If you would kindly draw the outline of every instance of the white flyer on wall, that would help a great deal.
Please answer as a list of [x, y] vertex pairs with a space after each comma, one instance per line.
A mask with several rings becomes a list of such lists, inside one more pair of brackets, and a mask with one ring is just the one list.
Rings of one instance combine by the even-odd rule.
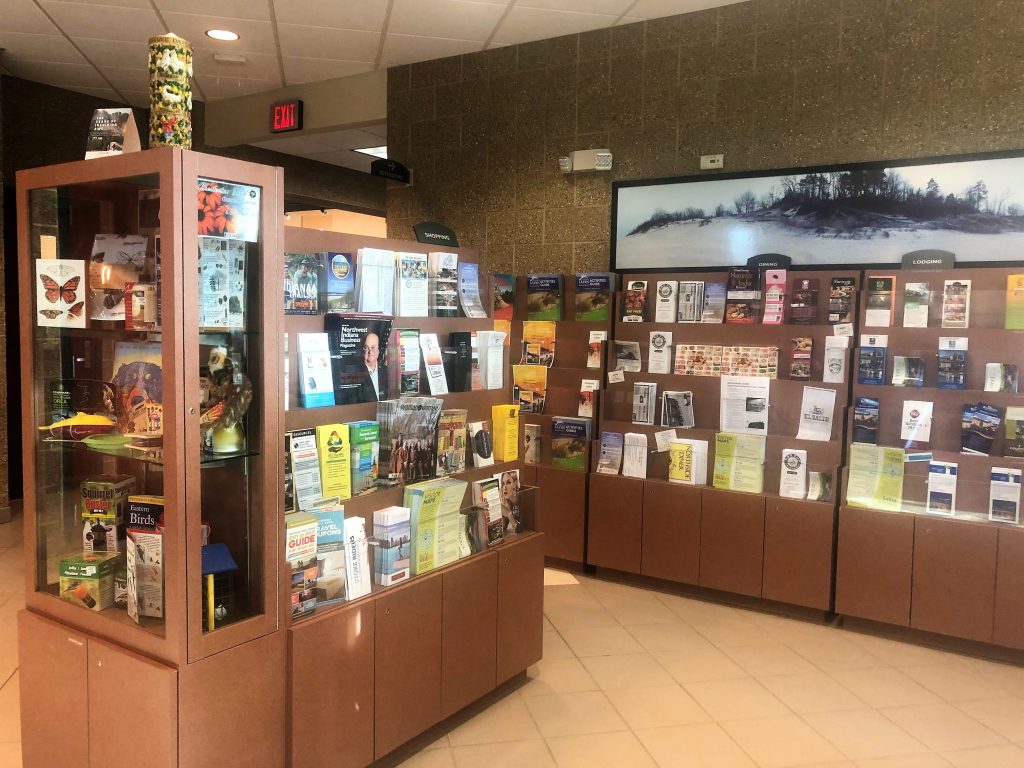
[[770, 381], [767, 377], [745, 376], [721, 376], [720, 395], [720, 429], [725, 432], [760, 435], [767, 435]]
[[829, 441], [831, 437], [836, 393], [833, 389], [810, 387], [804, 386], [803, 391], [800, 422], [797, 439], [820, 441]]
[[798, 449], [783, 448], [780, 478], [779, 495], [783, 497], [803, 499], [807, 494], [807, 451]]
[[648, 373], [669, 374], [672, 369], [672, 333], [661, 331], [650, 331], [648, 363]]

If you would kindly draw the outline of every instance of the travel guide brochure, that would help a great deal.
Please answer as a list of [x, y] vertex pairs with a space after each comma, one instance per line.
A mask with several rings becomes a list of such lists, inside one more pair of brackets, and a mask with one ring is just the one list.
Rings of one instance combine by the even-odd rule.
[[693, 397], [692, 391], [665, 391], [662, 395], [662, 406], [661, 425], [668, 427], [690, 428], [694, 426]]
[[820, 288], [820, 281], [815, 278], [794, 278], [790, 298], [790, 323], [797, 325], [810, 325], [817, 323], [817, 316], [818, 296]]
[[704, 285], [704, 300], [700, 323], [722, 323], [724, 319], [727, 289], [726, 282], [714, 282], [706, 281]]
[[864, 397], [857, 397], [855, 401], [852, 431], [852, 438], [854, 443], [873, 445], [878, 445], [879, 411], [879, 399]]
[[355, 294], [355, 282], [356, 266], [352, 253], [328, 252], [323, 255], [323, 311], [343, 314], [354, 313], [356, 309]]
[[778, 347], [763, 347], [739, 345], [722, 346], [722, 352], [721, 375], [751, 376], [762, 376], [772, 379], [777, 378], [778, 370]]
[[529, 365], [542, 365], [550, 368], [554, 363], [555, 353], [556, 324], [552, 321], [524, 321], [523, 326], [522, 352], [520, 364]]
[[672, 369], [672, 332], [660, 331], [650, 331], [649, 339], [648, 362], [648, 373], [669, 374]]
[[546, 399], [548, 370], [546, 366], [538, 365], [513, 365], [514, 397], [522, 413], [543, 413]]
[[881, 447], [854, 443], [849, 448], [850, 463], [847, 486], [847, 501], [852, 506], [873, 508], [890, 511], [900, 511], [902, 506], [905, 454], [903, 448]]
[[603, 431], [601, 435], [598, 462], [596, 472], [604, 474], [618, 474], [622, 463], [623, 455], [623, 433]]
[[1006, 290], [1004, 324], [1005, 329], [1024, 330], [1024, 274], [1012, 274], [1007, 276], [1007, 286]]
[[440, 412], [438, 423], [437, 442], [437, 475], [441, 476], [459, 473], [465, 471], [466, 465], [468, 430], [468, 411], [464, 409], [447, 409]]
[[925, 366], [923, 358], [897, 355], [893, 357], [892, 385], [899, 387], [924, 387]]
[[759, 283], [756, 271], [745, 267], [730, 267], [726, 289], [725, 314], [724, 322], [728, 324], [752, 324], [757, 322], [760, 306], [761, 293], [759, 289]]
[[524, 424], [524, 444], [523, 459], [525, 464], [532, 465], [540, 464], [541, 454], [541, 424]]
[[639, 342], [614, 340], [612, 343], [614, 348], [615, 360], [615, 364], [613, 370], [620, 371], [637, 372], [641, 371], [641, 359]]
[[588, 344], [588, 350], [586, 367], [593, 369], [601, 369], [601, 360], [602, 342], [607, 341], [607, 331], [600, 330], [596, 331], [589, 331]]
[[429, 302], [430, 315], [437, 317], [459, 317], [459, 301], [460, 293], [459, 288], [460, 266], [457, 253], [441, 252], [430, 252], [427, 257]]
[[929, 300], [930, 294], [927, 282], [909, 282], [905, 284], [904, 295], [904, 304], [903, 327], [910, 328], [928, 328]]
[[603, 322], [610, 319], [614, 280], [614, 276], [610, 273], [580, 273], [575, 275], [575, 320], [585, 322]]
[[967, 371], [968, 337], [940, 337], [939, 344], [937, 367], [937, 388], [942, 389], [965, 389], [967, 382]]
[[396, 309], [399, 317], [428, 317], [432, 296], [428, 290], [428, 260], [425, 254], [399, 252], [397, 256]]
[[950, 517], [955, 516], [958, 466], [956, 462], [930, 461], [929, 466], [926, 503], [926, 512]]
[[764, 302], [761, 323], [765, 325], [781, 325], [785, 319], [785, 306], [787, 275], [787, 269], [768, 269], [763, 274]]
[[677, 313], [676, 322], [701, 322], [704, 309], [704, 281], [679, 281], [678, 286]]
[[763, 493], [763, 469], [765, 453], [765, 437], [718, 432], [715, 438], [715, 456], [713, 478], [713, 486], [720, 489], [756, 493]]
[[563, 292], [562, 275], [550, 274], [528, 274], [527, 279], [527, 319], [557, 321], [562, 319], [562, 308]]
[[511, 321], [513, 317], [515, 305], [516, 282], [515, 275], [496, 273], [491, 275], [493, 288], [492, 301], [492, 319], [496, 320]]
[[969, 322], [971, 288], [972, 280], [946, 280], [944, 284], [941, 314], [941, 328], [968, 328]]
[[858, 370], [858, 383], [868, 385], [884, 385], [885, 381], [888, 335], [861, 335], [861, 346], [859, 351]]
[[866, 280], [866, 286], [865, 327], [888, 327], [892, 325], [894, 309], [895, 276], [868, 276]]
[[596, 393], [599, 389], [600, 384], [599, 380], [593, 379], [583, 379], [581, 382], [578, 405], [578, 416], [590, 418], [594, 416], [595, 407], [594, 409]]
[[493, 438], [489, 421], [470, 422], [468, 428], [470, 445], [474, 467], [482, 467], [494, 465], [494, 449]]
[[469, 318], [486, 318], [487, 314], [481, 298], [480, 285], [479, 264], [474, 262], [459, 262], [458, 267], [458, 287], [459, 299], [463, 314]]
[[1003, 455], [1018, 458], [1024, 458], [1024, 407], [1016, 406], [1006, 407], [1004, 432]]
[[969, 454], [992, 455], [993, 443], [1001, 428], [1005, 410], [1001, 407], [981, 402], [976, 404], [965, 405], [963, 418], [964, 426], [961, 443], [961, 452]]
[[552, 434], [551, 443], [552, 465], [558, 468], [579, 471], [586, 471], [587, 444], [590, 438], [591, 419], [582, 418], [561, 417], [557, 416], [552, 418]]
[[392, 251], [367, 247], [358, 250], [358, 267], [355, 271], [355, 285], [356, 311], [362, 313], [377, 313], [387, 316], [394, 315], [394, 300], [396, 276], [396, 254]]
[[790, 358], [790, 380], [810, 380], [811, 374], [813, 337], [798, 337], [793, 339]]
[[854, 320], [853, 314], [854, 300], [856, 289], [856, 278], [850, 277], [832, 277], [831, 281], [828, 314], [828, 323], [833, 324], [848, 323]]
[[989, 521], [1019, 524], [1020, 520], [1020, 503], [1022, 476], [1021, 470], [1017, 469], [1000, 467], [992, 467], [990, 474]]
[[906, 400], [903, 404], [903, 411], [900, 437], [906, 449], [923, 449], [928, 447], [932, 425], [933, 403], [929, 401]]

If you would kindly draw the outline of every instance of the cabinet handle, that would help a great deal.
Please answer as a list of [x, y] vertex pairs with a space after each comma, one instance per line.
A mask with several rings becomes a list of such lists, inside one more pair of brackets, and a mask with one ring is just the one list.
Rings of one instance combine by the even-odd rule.
[[390, 615], [390, 608], [386, 608], [385, 610], [385, 614], [386, 616]]
[[196, 412], [196, 411], [195, 407], [191, 407], [189, 411], [190, 413], [190, 414], [194, 415]]
[[96, 663], [97, 667], [102, 667], [102, 661], [97, 661]]

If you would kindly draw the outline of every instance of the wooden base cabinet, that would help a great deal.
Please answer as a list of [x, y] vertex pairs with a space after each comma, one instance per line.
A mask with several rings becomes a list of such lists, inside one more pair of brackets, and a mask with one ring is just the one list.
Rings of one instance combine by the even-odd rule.
[[537, 466], [536, 470], [536, 485], [543, 490], [539, 495], [536, 513], [536, 530], [544, 533], [547, 550], [547, 556], [575, 563], [584, 563], [584, 544], [586, 537], [585, 513], [587, 494], [587, 473]]
[[751, 596], [760, 597], [761, 593], [764, 540], [765, 499], [762, 495], [741, 493], [705, 488], [702, 497], [700, 573], [700, 586]]
[[587, 559], [589, 564], [630, 573], [641, 572], [644, 481], [639, 479], [597, 474], [591, 474], [590, 479], [590, 491]]
[[909, 626], [914, 542], [914, 517], [908, 514], [845, 506], [840, 508], [835, 599], [835, 609], [837, 613], [900, 626]]

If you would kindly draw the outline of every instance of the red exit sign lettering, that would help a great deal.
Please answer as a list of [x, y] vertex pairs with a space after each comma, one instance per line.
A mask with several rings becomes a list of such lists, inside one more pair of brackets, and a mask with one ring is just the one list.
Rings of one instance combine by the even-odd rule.
[[292, 101], [272, 105], [271, 112], [271, 132], [275, 133], [299, 130], [302, 128], [303, 104], [301, 100], [297, 99]]

